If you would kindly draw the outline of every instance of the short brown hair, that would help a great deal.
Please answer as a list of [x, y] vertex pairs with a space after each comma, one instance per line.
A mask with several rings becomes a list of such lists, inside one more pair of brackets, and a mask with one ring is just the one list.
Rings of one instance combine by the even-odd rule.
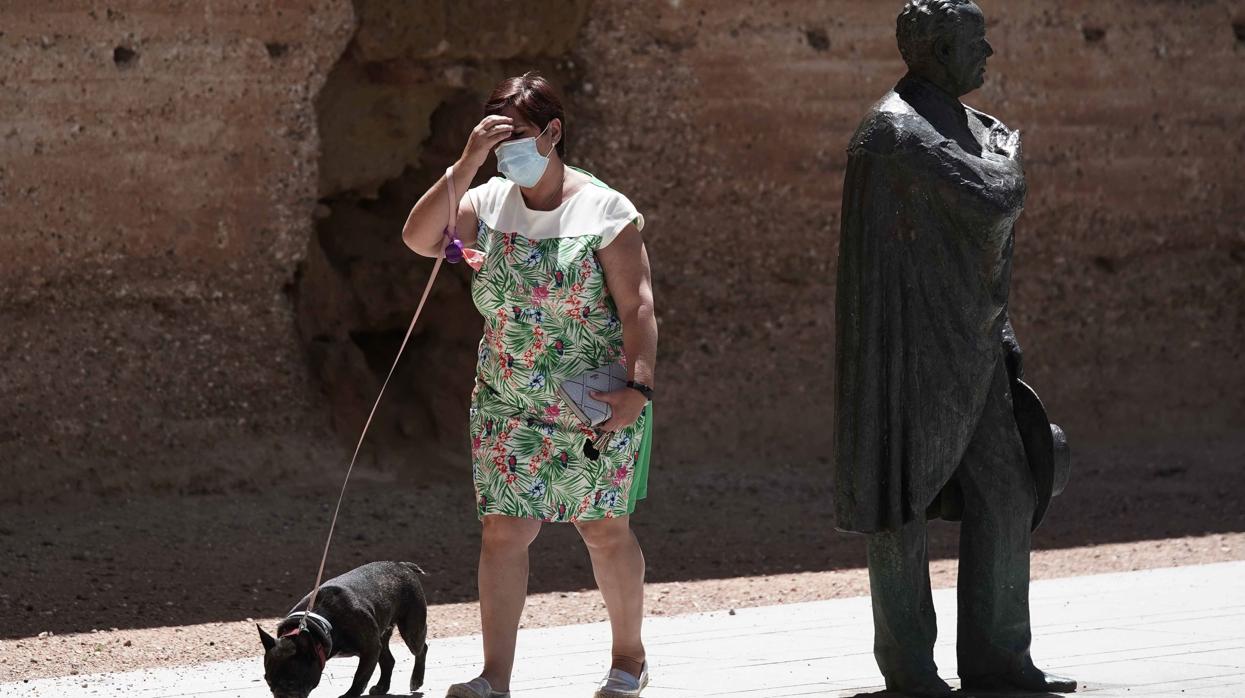
[[497, 85], [485, 104], [485, 115], [495, 115], [511, 105], [527, 120], [542, 130], [555, 118], [561, 120], [563, 128], [562, 137], [556, 145], [556, 149], [560, 157], [564, 157], [566, 121], [561, 100], [552, 84], [538, 72], [530, 71], [521, 76], [508, 78]]

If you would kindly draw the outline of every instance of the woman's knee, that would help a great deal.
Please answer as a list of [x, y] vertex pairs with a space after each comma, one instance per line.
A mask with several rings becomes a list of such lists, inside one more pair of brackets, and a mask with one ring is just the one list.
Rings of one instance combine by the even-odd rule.
[[616, 518], [585, 522], [577, 522], [576, 526], [587, 547], [591, 550], [609, 550], [616, 549], [633, 544], [634, 536], [629, 526], [629, 521], [625, 518]]
[[494, 515], [489, 515], [482, 518], [482, 544], [486, 549], [509, 550], [526, 548], [534, 541], [540, 530], [541, 522], [536, 520]]

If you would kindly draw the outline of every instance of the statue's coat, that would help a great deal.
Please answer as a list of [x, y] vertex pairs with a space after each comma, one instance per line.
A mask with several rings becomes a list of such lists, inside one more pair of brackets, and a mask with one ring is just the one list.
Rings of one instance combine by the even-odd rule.
[[[837, 525], [841, 530], [865, 533], [897, 530], [903, 523], [926, 512], [958, 466], [978, 422], [997, 363], [1004, 360], [1003, 334], [1010, 331], [1007, 315], [1014, 224], [1022, 209], [1026, 190], [1018, 136], [992, 117], [965, 107], [919, 78], [907, 77], [871, 109], [851, 141], [845, 182], [837, 284], [835, 471]], [[963, 134], [971, 119], [976, 132], [988, 134], [981, 154], [968, 139], [957, 138], [945, 124], [957, 123]]]

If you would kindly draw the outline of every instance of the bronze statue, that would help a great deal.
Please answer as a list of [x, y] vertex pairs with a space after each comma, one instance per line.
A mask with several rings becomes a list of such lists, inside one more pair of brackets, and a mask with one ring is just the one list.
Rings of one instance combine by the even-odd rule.
[[[1028, 597], [1031, 532], [1067, 472], [1061, 430], [1046, 424], [1038, 402], [1041, 438], [1034, 438], [1031, 422], [1018, 428], [1018, 415], [1031, 419], [1036, 398], [1020, 380], [1023, 358], [1007, 314], [1014, 224], [1021, 213], [1026, 191], [1019, 134], [992, 117], [961, 104], [959, 98], [984, 84], [986, 60], [992, 55], [981, 10], [970, 0], [910, 0], [897, 19], [897, 39], [909, 72], [868, 114], [851, 140], [844, 192], [837, 295], [836, 512], [839, 529], [866, 534], [875, 627], [875, 656], [889, 689], [920, 697], [950, 694], [933, 661], [936, 626], [929, 583], [926, 517], [961, 518], [957, 654], [963, 688], [1073, 692], [1077, 682], [1043, 673], [1031, 662]], [[1014, 406], [1013, 391], [1027, 392]]]

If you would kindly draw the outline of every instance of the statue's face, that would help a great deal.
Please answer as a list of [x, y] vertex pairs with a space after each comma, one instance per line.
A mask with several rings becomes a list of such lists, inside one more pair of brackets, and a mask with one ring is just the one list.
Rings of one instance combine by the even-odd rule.
[[984, 15], [975, 4], [968, 4], [957, 9], [961, 20], [957, 25], [952, 36], [936, 44], [937, 59], [943, 65], [949, 84], [959, 95], [964, 95], [982, 86], [984, 82], [987, 59], [995, 53], [986, 39], [986, 28]]

